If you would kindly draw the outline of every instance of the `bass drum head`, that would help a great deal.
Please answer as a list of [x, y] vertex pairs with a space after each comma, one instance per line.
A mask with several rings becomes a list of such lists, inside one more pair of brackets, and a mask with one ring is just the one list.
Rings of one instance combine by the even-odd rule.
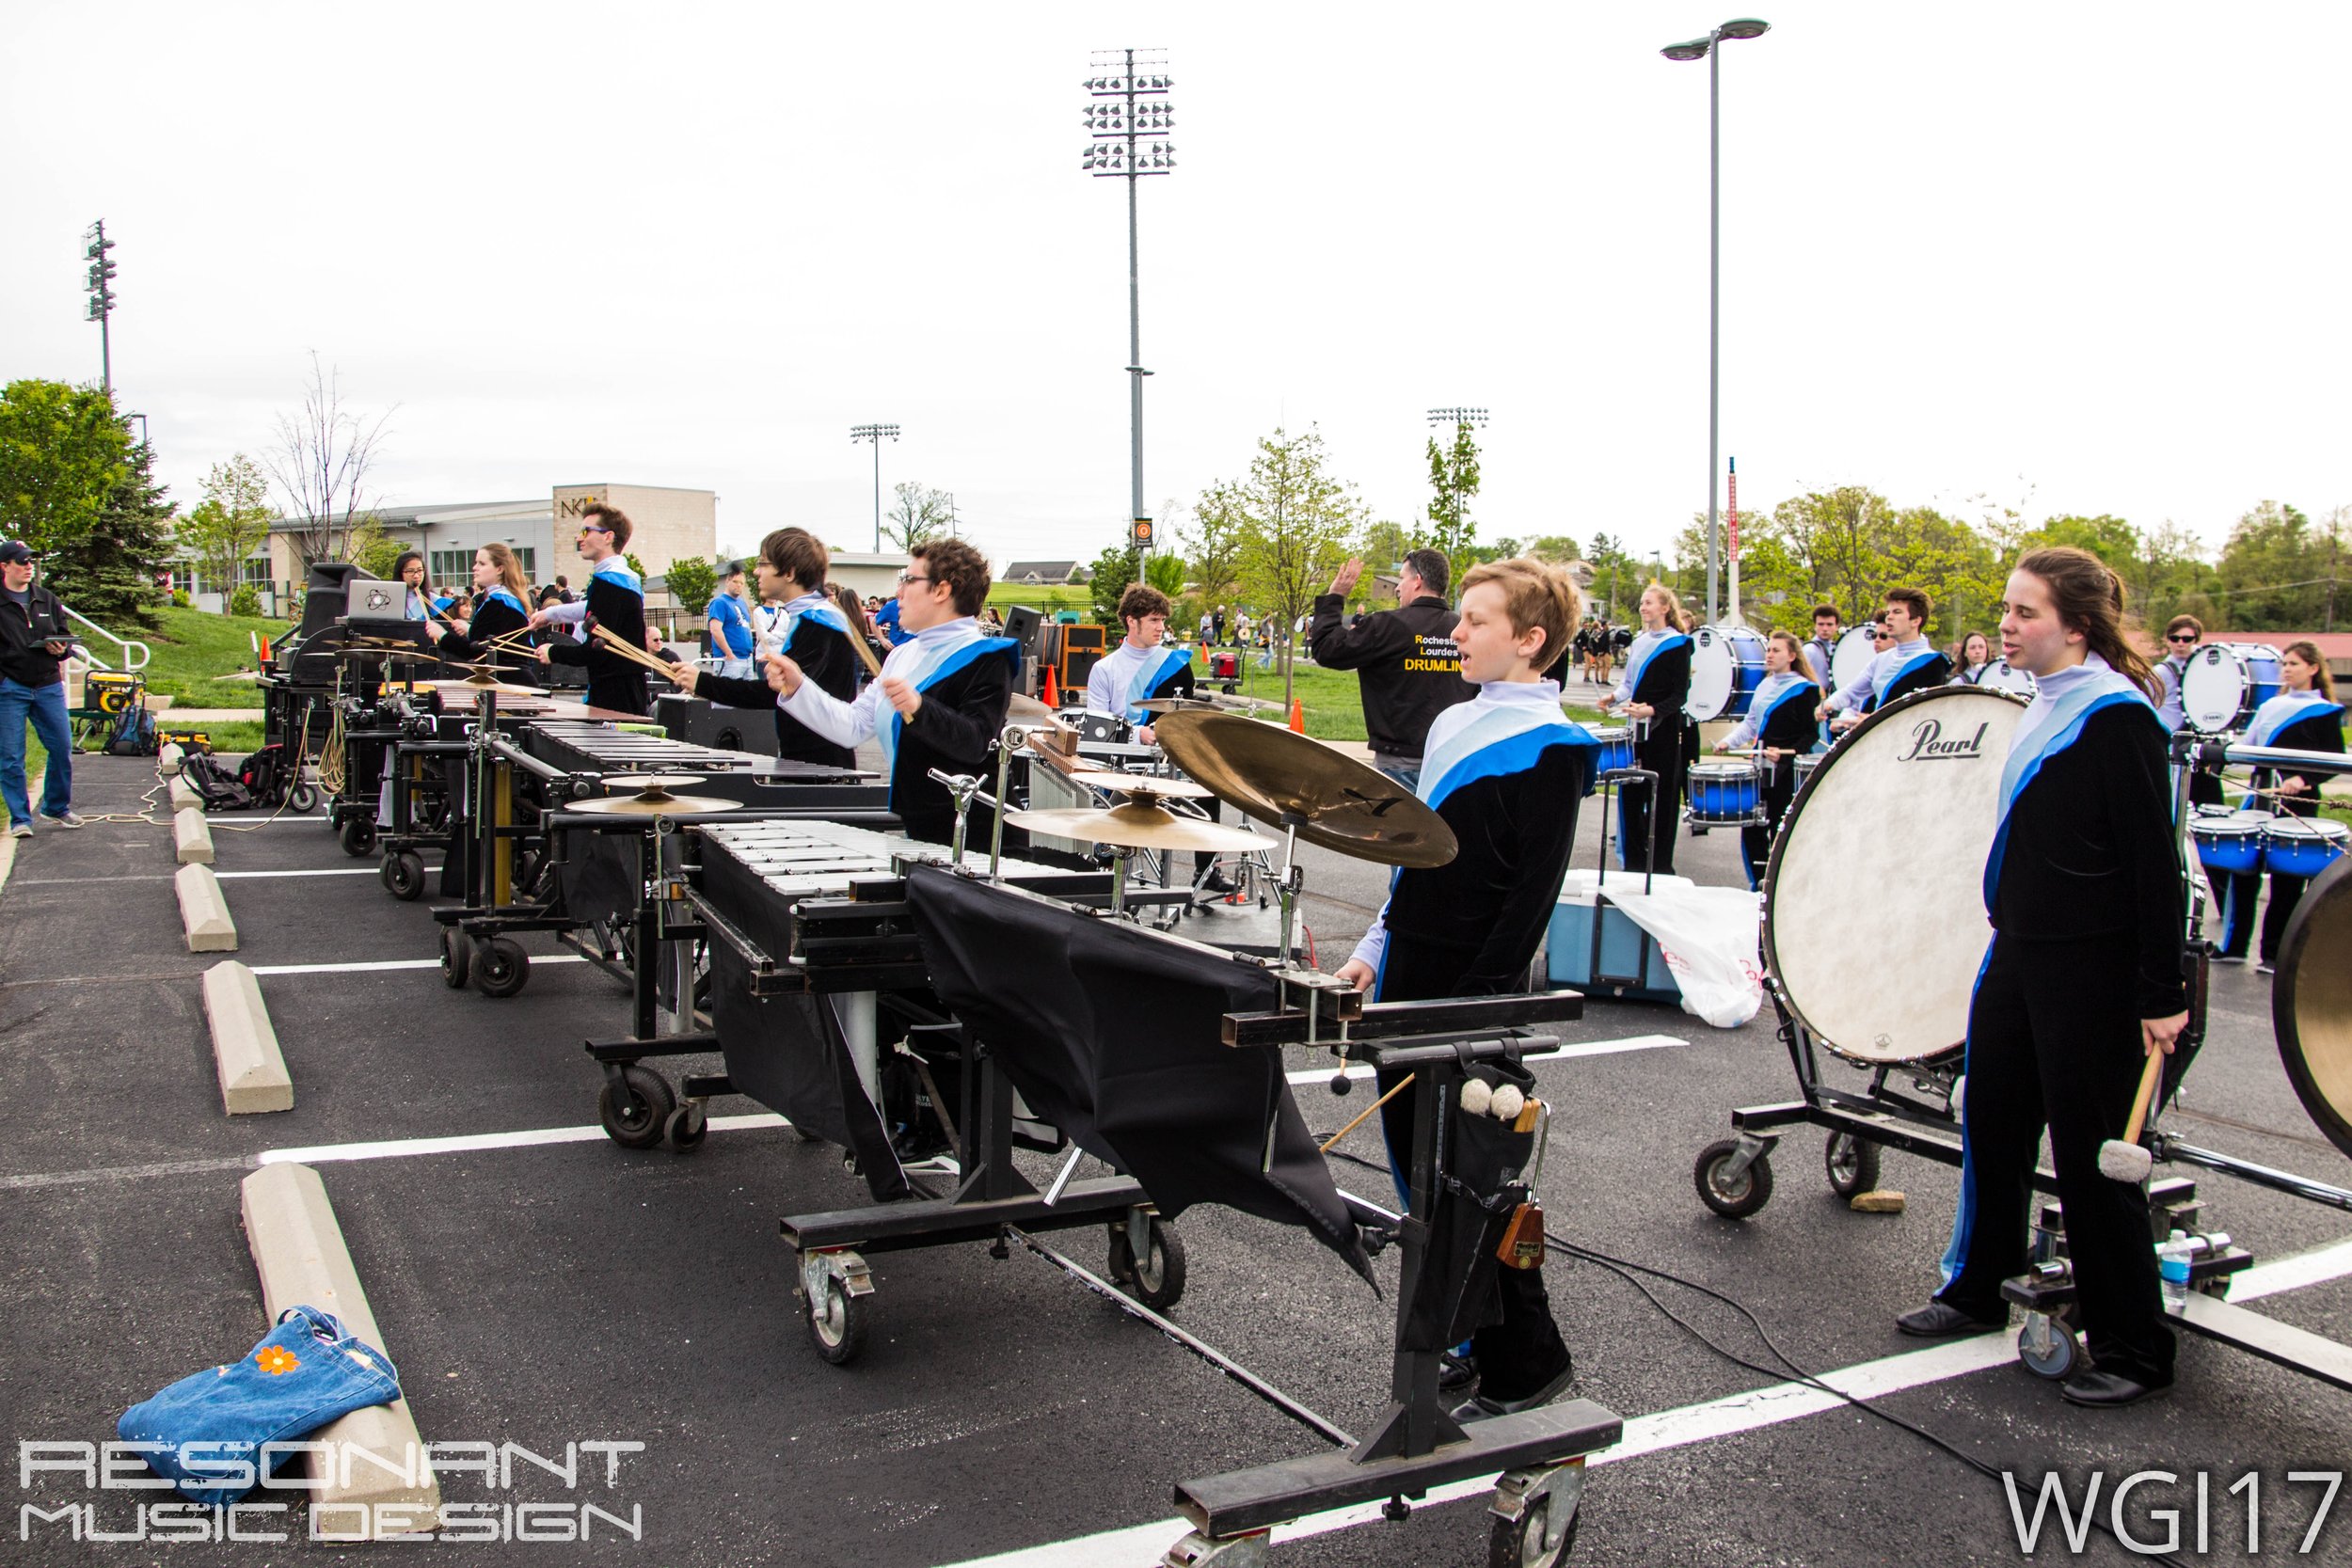
[[2284, 1069], [2309, 1115], [2339, 1150], [2352, 1158], [2352, 860], [2339, 860], [2312, 882], [2299, 902], [2280, 945], [2273, 993], [2274, 1028]]
[[1707, 722], [1723, 716], [1737, 688], [1739, 672], [1732, 645], [1721, 628], [1703, 626], [1693, 633], [1690, 685], [1684, 711], [1694, 721]]
[[1969, 1004], [1990, 936], [1982, 897], [1983, 873], [1997, 824], [2000, 775], [2027, 703], [2013, 695], [1973, 686], [1930, 688], [1872, 713], [1823, 757], [1793, 802], [1774, 843], [1765, 883], [1764, 958], [1785, 1005], [1824, 1047], [1847, 1058], [1871, 1064], [1921, 1062], [1954, 1051], [1964, 1039]]
[[1984, 666], [1975, 684], [1987, 689], [2007, 692], [2030, 699], [2037, 689], [2035, 678], [2026, 672], [2013, 667], [2003, 657]]
[[1877, 650], [1867, 626], [1856, 626], [1844, 633], [1834, 647], [1831, 659], [1832, 691], [1843, 690], [1863, 676], [1875, 657]]
[[2245, 666], [2234, 649], [2220, 643], [2207, 643], [2192, 652], [2180, 680], [2183, 716], [2193, 729], [2207, 735], [2221, 734], [2234, 727], [2245, 705], [2250, 684]]

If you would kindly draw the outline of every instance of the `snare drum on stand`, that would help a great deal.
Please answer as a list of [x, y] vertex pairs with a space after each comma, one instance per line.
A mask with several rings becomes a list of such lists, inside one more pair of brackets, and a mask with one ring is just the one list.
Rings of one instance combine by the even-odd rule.
[[1701, 763], [1690, 768], [1687, 816], [1694, 836], [1703, 833], [1707, 825], [1743, 826], [1766, 821], [1757, 769], [1751, 762]]
[[1589, 731], [1600, 747], [1596, 775], [1634, 768], [1633, 732], [1629, 726], [1603, 726], [1593, 728]]

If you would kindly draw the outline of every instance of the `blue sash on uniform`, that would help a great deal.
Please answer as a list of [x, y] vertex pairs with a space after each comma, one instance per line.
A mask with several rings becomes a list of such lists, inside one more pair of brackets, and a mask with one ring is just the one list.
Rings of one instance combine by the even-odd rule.
[[[1765, 685], [1751, 702], [1751, 712], [1758, 715], [1756, 721], [1756, 738], [1758, 745], [1763, 744], [1763, 737], [1772, 717], [1780, 707], [1801, 700], [1808, 712], [1820, 701], [1820, 689], [1803, 676], [1792, 673], [1780, 676], [1768, 676]], [[1776, 691], [1772, 689], [1772, 681], [1787, 682], [1786, 686]]]
[[1874, 678], [1872, 707], [1883, 705], [1887, 691], [1927, 662], [1942, 656], [1931, 647], [1913, 656], [1881, 680]]
[[2276, 737], [2284, 730], [2325, 715], [2340, 716], [2344, 711], [2341, 705], [2328, 702], [2315, 690], [2282, 693], [2265, 702], [2250, 721], [2247, 734], [2247, 745], [2267, 747], [2276, 744]]
[[2044, 764], [2076, 740], [2086, 721], [2097, 712], [2116, 705], [2136, 703], [2155, 713], [2144, 693], [2124, 676], [2110, 671], [2102, 678], [2086, 679], [2053, 705], [2048, 717], [2023, 744], [2013, 747], [2004, 766], [2000, 787], [2000, 818], [1983, 877], [1983, 895], [1988, 914], [1993, 911], [2013, 805]]
[[531, 612], [525, 608], [516, 596], [503, 587], [487, 590], [485, 595], [485, 600], [504, 604], [527, 621]]
[[643, 598], [643, 581], [622, 557], [615, 554], [601, 561], [592, 569], [591, 578], [601, 577]]
[[1190, 663], [1189, 652], [1176, 648], [1162, 648], [1155, 661], [1140, 667], [1137, 675], [1130, 681], [1125, 692], [1125, 717], [1132, 723], [1147, 723], [1151, 717], [1137, 705], [1152, 698], [1156, 687]]
[[[1680, 633], [1661, 633], [1646, 648], [1640, 646], [1641, 639], [1637, 638], [1635, 646], [1629, 651], [1629, 665], [1624, 680], [1629, 701], [1639, 701], [1640, 680], [1648, 664], [1659, 653], [1679, 646], [1689, 646], [1692, 641], [1688, 635]], [[1663, 722], [1667, 716], [1661, 714], [1652, 722]]]
[[[999, 655], [1010, 659], [1017, 677], [1021, 646], [1011, 639], [988, 637], [970, 627], [959, 635], [927, 641], [919, 638], [899, 645], [909, 651], [901, 658], [894, 648], [894, 664], [885, 666], [885, 673], [906, 680], [918, 691], [928, 691], [936, 684], [985, 657]], [[906, 720], [893, 707], [886, 722], [877, 727], [877, 738], [883, 754], [885, 775], [890, 778], [895, 801], [895, 770], [898, 741]]]

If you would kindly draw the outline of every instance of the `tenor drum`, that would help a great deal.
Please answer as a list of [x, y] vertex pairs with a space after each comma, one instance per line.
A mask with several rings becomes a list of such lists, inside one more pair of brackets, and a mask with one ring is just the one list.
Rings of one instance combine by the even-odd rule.
[[1975, 684], [1982, 688], [2008, 692], [2030, 699], [2037, 689], [2034, 677], [2023, 670], [2015, 668], [2004, 658], [1995, 660], [1984, 667]]
[[1598, 743], [1597, 770], [1603, 772], [1617, 769], [1630, 768], [1635, 766], [1632, 732], [1628, 726], [1594, 727], [1589, 732]]
[[2203, 734], [2219, 734], [2242, 728], [2261, 705], [2280, 692], [2281, 682], [2280, 656], [2274, 647], [2257, 644], [2206, 643], [2191, 654], [2181, 679], [2182, 710], [2191, 727]]
[[[1820, 761], [1782, 823], [1766, 876], [1763, 945], [1766, 966], [1783, 1004], [1825, 1049], [1862, 1063], [1921, 1063], [1957, 1053], [1964, 1040], [1969, 1005], [1986, 946], [1982, 877], [1997, 824], [2001, 771], [2026, 704], [2011, 694], [1962, 685], [1932, 689], [1905, 697], [1870, 715]], [[1851, 913], [1858, 890], [1900, 888], [1902, 896], [1880, 900], [1874, 916], [1857, 927]]]
[[2228, 811], [2198, 814], [2190, 823], [2200, 863], [2208, 873], [2239, 875], [2258, 872], [2263, 866], [2265, 828], [2271, 816], [2265, 813]]
[[1703, 626], [1692, 634], [1692, 675], [1684, 711], [1694, 721], [1704, 722], [1721, 719], [1739, 720], [1747, 716], [1752, 700], [1765, 674], [1764, 641], [1745, 626]]
[[1689, 817], [1694, 823], [1744, 825], [1764, 820], [1756, 768], [1747, 763], [1708, 764], [1693, 765], [1689, 773]]
[[1801, 792], [1812, 777], [1826, 753], [1809, 752], [1793, 758], [1795, 788]]
[[2316, 877], [2345, 853], [2347, 842], [2352, 842], [2352, 830], [2334, 820], [2281, 816], [2265, 819], [2262, 834], [2261, 861], [2265, 868], [2274, 874], [2307, 879]]
[[1855, 626], [1842, 635], [1833, 649], [1830, 673], [1833, 691], [1843, 690], [1864, 676], [1876, 656], [1877, 650], [1867, 626]]

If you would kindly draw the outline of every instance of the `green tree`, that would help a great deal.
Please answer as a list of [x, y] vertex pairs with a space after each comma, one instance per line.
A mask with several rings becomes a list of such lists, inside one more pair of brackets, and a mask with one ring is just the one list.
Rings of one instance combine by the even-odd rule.
[[1586, 559], [1595, 569], [1593, 592], [1596, 602], [1592, 610], [1616, 623], [1628, 621], [1632, 613], [1632, 607], [1648, 576], [1645, 567], [1624, 548], [1621, 540], [1605, 532], [1595, 533]]
[[128, 433], [103, 391], [49, 381], [18, 380], [0, 389], [0, 535], [21, 540], [42, 555], [96, 529], [119, 484], [132, 450]]
[[665, 584], [674, 606], [683, 614], [698, 617], [717, 596], [719, 590], [717, 573], [711, 562], [698, 556], [674, 560], [665, 570]]
[[2218, 594], [2226, 595], [2231, 625], [2249, 630], [2294, 630], [2318, 626], [2325, 618], [2331, 586], [2333, 546], [2324, 531], [2313, 531], [2308, 517], [2296, 507], [2265, 499], [2236, 521], [2218, 562]]
[[1117, 611], [1119, 602], [1128, 587], [1142, 579], [1141, 557], [1131, 543], [1123, 539], [1101, 551], [1091, 564], [1089, 587], [1097, 620], [1106, 627], [1117, 628], [1120, 626]]
[[1241, 525], [1231, 487], [1221, 482], [1210, 485], [1191, 510], [1190, 523], [1177, 528], [1177, 538], [1186, 556], [1191, 575], [1203, 606], [1212, 608], [1228, 603], [1238, 583], [1238, 564], [1241, 544]]
[[1539, 535], [1526, 544], [1526, 552], [1531, 558], [1556, 564], [1565, 564], [1571, 562], [1585, 559], [1576, 539], [1570, 535]]
[[404, 545], [386, 531], [379, 516], [371, 511], [358, 516], [343, 535], [344, 558], [372, 577], [389, 579]]
[[1144, 561], [1143, 580], [1164, 594], [1174, 603], [1183, 597], [1186, 574], [1184, 559], [1175, 553], [1161, 551], [1152, 555]]
[[216, 592], [229, 593], [242, 580], [244, 563], [256, 546], [267, 541], [271, 514], [267, 501], [268, 481], [256, 462], [242, 452], [212, 467], [202, 483], [203, 499], [180, 523], [174, 531], [174, 542], [195, 559], [204, 583]]
[[119, 464], [94, 525], [82, 533], [54, 541], [43, 572], [50, 586], [80, 613], [104, 625], [154, 626], [175, 507], [166, 499], [166, 489], [154, 481], [152, 448], [144, 443], [129, 450], [126, 462]]
[[1431, 546], [1448, 556], [1456, 576], [1475, 562], [1471, 553], [1476, 529], [1468, 513], [1469, 499], [1477, 494], [1480, 484], [1479, 452], [1472, 425], [1466, 421], [1457, 423], [1451, 445], [1441, 447], [1433, 435], [1427, 444], [1432, 497], [1428, 513]]
[[910, 551], [920, 543], [949, 534], [954, 518], [953, 499], [946, 492], [927, 487], [919, 482], [908, 481], [894, 485], [895, 501], [883, 516], [883, 535], [898, 549]]
[[1294, 437], [1279, 428], [1262, 440], [1247, 477], [1231, 486], [1242, 525], [1240, 576], [1253, 608], [1277, 617], [1277, 641], [1283, 647], [1284, 707], [1289, 708], [1295, 694], [1295, 649], [1285, 636], [1345, 560], [1348, 542], [1360, 532], [1365, 513], [1352, 487], [1329, 474], [1323, 438], [1313, 430]]

